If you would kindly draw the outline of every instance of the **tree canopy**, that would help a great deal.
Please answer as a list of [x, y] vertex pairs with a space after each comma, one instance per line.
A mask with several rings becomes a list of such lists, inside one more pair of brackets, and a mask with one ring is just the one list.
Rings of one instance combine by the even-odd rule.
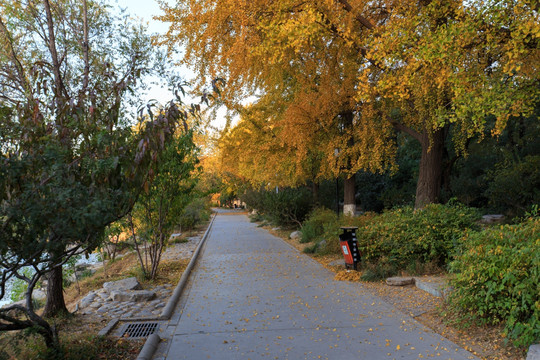
[[[226, 104], [235, 109], [241, 109], [243, 100], [255, 93], [257, 98], [251, 107], [268, 110], [256, 122], [267, 124], [256, 131], [272, 129], [273, 135], [250, 135], [261, 138], [267, 136], [273, 144], [274, 136], [301, 164], [314, 157], [321, 159], [317, 173], [319, 177], [328, 178], [341, 172], [351, 176], [359, 170], [382, 171], [395, 167], [396, 131], [406, 132], [420, 142], [423, 148], [416, 200], [417, 206], [436, 201], [439, 195], [444, 168], [449, 162], [446, 144], [450, 137], [458, 154], [465, 154], [469, 139], [488, 130], [494, 135], [501, 133], [510, 115], [530, 114], [538, 97], [539, 35], [540, 24], [537, 5], [528, 1], [398, 1], [307, 1], [251, 2], [182, 0], [171, 6], [161, 3], [166, 14], [160, 19], [172, 23], [162, 42], [172, 47], [183, 45], [186, 50], [183, 62], [193, 67], [201, 78], [219, 76], [227, 78]], [[487, 115], [497, 116], [496, 126], [488, 129]], [[266, 159], [275, 155], [277, 163], [284, 153], [271, 151], [265, 154]], [[298, 176], [298, 172], [288, 170], [282, 177]]]

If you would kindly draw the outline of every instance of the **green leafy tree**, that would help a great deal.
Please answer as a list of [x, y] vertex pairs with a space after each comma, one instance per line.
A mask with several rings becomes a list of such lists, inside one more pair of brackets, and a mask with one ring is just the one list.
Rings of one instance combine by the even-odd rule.
[[[25, 294], [26, 306], [12, 305], [0, 310], [0, 332], [33, 328], [44, 337], [47, 347], [58, 349], [57, 330], [44, 317], [66, 310], [62, 292], [62, 266], [74, 255], [95, 249], [99, 244], [106, 226], [122, 217], [131, 210], [153, 163], [175, 133], [179, 120], [188, 116], [172, 101], [159, 115], [141, 125], [136, 133], [125, 119], [123, 105], [137, 89], [138, 80], [154, 67], [155, 53], [145, 29], [124, 19], [112, 17], [103, 1], [86, 0], [79, 2], [60, 0], [27, 1], [0, 1], [0, 290], [0, 299], [6, 294], [6, 282], [13, 277], [23, 280], [29, 285]], [[32, 301], [32, 293], [37, 283], [46, 273], [48, 280], [48, 298], [43, 317], [36, 315]], [[30, 276], [22, 270], [26, 267], [33, 269]]]
[[157, 274], [162, 252], [180, 218], [182, 212], [192, 198], [197, 179], [194, 175], [196, 171], [198, 149], [193, 141], [193, 130], [173, 136], [175, 137], [158, 156], [157, 161], [153, 163], [150, 169], [151, 176], [143, 183], [144, 190], [141, 194], [129, 217], [133, 237], [140, 264], [145, 277], [154, 279]]

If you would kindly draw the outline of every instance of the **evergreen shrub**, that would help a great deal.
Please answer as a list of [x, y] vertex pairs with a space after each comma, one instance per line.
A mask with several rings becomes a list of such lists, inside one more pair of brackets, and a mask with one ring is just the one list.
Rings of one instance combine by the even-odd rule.
[[460, 240], [463, 250], [451, 264], [451, 270], [456, 274], [451, 284], [455, 289], [450, 298], [451, 306], [461, 311], [463, 319], [472, 320], [481, 324], [504, 324], [506, 335], [518, 346], [526, 346], [540, 341], [540, 224], [540, 217], [530, 219], [520, 224], [495, 227], [480, 231], [468, 231]]
[[338, 218], [335, 212], [325, 208], [316, 208], [309, 216], [309, 217], [302, 225], [301, 231], [302, 235], [300, 243], [306, 243], [311, 242], [324, 236], [325, 232], [326, 232], [334, 228], [339, 227]]
[[438, 204], [431, 204], [420, 210], [415, 210], [411, 207], [405, 207], [387, 211], [380, 215], [374, 216], [364, 225], [360, 224], [357, 234], [362, 261], [398, 271], [419, 269], [418, 264], [441, 267], [446, 266], [459, 250], [458, 241], [464, 230], [475, 227], [475, 222], [479, 216], [476, 210], [457, 204], [442, 205]]

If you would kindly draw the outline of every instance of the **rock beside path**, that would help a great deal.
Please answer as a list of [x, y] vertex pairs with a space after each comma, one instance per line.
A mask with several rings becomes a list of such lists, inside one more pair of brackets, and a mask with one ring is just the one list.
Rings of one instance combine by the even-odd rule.
[[117, 290], [111, 291], [110, 296], [111, 301], [124, 301], [139, 302], [148, 301], [154, 299], [156, 295], [156, 293], [152, 291], [144, 290], [119, 291], [118, 291]]
[[528, 351], [526, 360], [540, 360], [540, 344], [535, 344], [530, 346]]
[[295, 231], [290, 234], [290, 238], [294, 240], [299, 239], [301, 236], [301, 232], [299, 231]]
[[78, 309], [82, 315], [96, 315], [102, 317], [128, 318], [131, 317], [156, 317], [160, 315], [162, 311], [173, 291], [173, 286], [169, 284], [156, 286], [148, 290], [126, 290], [122, 291], [114, 290], [110, 292], [104, 288], [90, 292], [82, 299], [78, 303]]
[[114, 291], [138, 290], [142, 289], [141, 285], [135, 277], [132, 277], [128, 278], [116, 281], [106, 282], [103, 284], [103, 288], [111, 292]]
[[415, 279], [412, 277], [392, 277], [386, 279], [386, 284], [390, 286], [403, 286], [410, 285], [415, 283]]
[[[142, 287], [135, 277], [132, 277], [124, 279], [105, 283], [101, 289], [91, 291], [75, 305], [81, 315], [96, 316], [103, 318], [156, 318], [160, 316], [169, 299], [173, 292], [174, 284], [159, 285], [148, 289], [142, 289]], [[187, 242], [175, 243], [168, 247], [162, 255], [162, 261], [177, 261], [191, 258], [203, 234], [187, 238]]]

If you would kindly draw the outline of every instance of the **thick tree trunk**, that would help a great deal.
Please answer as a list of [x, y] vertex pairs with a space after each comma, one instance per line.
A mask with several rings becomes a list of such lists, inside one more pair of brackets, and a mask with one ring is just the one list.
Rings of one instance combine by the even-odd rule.
[[433, 133], [431, 139], [425, 129], [421, 136], [422, 153], [420, 161], [419, 172], [419, 176], [417, 184], [415, 207], [417, 209], [421, 208], [428, 204], [438, 202], [439, 200], [443, 174], [443, 161], [445, 133], [443, 128]]
[[356, 193], [355, 182], [355, 176], [354, 174], [350, 177], [345, 179], [344, 184], [344, 207], [343, 211], [344, 215], [349, 216], [354, 216], [356, 212], [356, 204], [355, 197]]
[[65, 303], [63, 293], [63, 280], [62, 267], [57, 265], [51, 272], [49, 272], [47, 288], [47, 298], [43, 316], [48, 317], [55, 316], [61, 313], [68, 313]]
[[315, 207], [318, 207], [320, 204], [320, 200], [319, 195], [320, 191], [320, 186], [318, 182], [314, 181], [313, 182], [311, 188], [313, 203]]

